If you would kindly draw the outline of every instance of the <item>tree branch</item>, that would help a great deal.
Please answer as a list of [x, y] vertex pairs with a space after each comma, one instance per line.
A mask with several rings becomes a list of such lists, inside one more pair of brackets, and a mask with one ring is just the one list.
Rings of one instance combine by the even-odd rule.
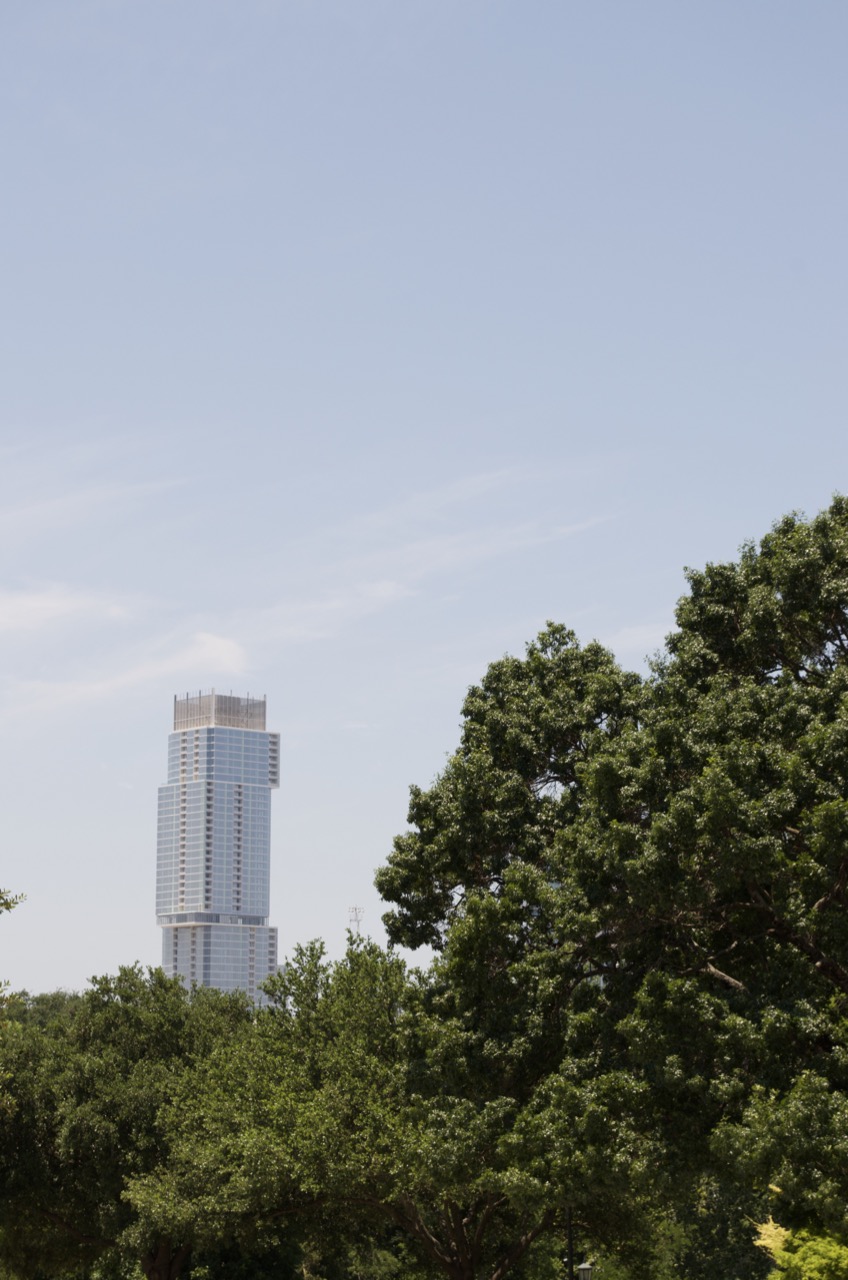
[[708, 960], [703, 967], [704, 971], [711, 976], [725, 983], [736, 990], [743, 991], [747, 991], [745, 984], [720, 970], [711, 963]]
[[825, 953], [812, 937], [793, 928], [785, 920], [781, 918], [756, 886], [749, 886], [753, 907], [769, 918], [771, 924], [770, 933], [782, 941], [793, 947], [812, 960], [817, 971], [841, 991], [848, 994], [848, 972], [836, 961]]
[[542, 1234], [552, 1226], [554, 1219], [554, 1212], [548, 1209], [536, 1226], [525, 1232], [500, 1261], [491, 1275], [490, 1280], [501, 1280], [516, 1262], [522, 1257], [533, 1242]]

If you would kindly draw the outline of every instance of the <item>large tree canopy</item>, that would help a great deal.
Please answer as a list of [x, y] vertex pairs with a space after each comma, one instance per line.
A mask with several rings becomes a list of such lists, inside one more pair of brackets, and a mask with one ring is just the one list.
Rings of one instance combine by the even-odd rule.
[[829, 989], [848, 995], [848, 918], [844, 909], [848, 865], [848, 503], [842, 497], [812, 522], [787, 516], [757, 546], [746, 546], [738, 562], [688, 572], [690, 592], [678, 605], [677, 625], [646, 681], [624, 673], [597, 643], [581, 648], [572, 633], [552, 625], [528, 648], [525, 659], [503, 658], [465, 700], [461, 746], [430, 790], [411, 789], [410, 832], [400, 837], [376, 884], [394, 908], [384, 919], [391, 938], [406, 945], [443, 945], [450, 925], [481, 898], [508, 899], [516, 878], [556, 887], [557, 941], [581, 947], [581, 959], [608, 978], [661, 961], [664, 970], [706, 976], [731, 988], [781, 979], [820, 994]]
[[81, 997], [11, 1001], [9, 1019], [0, 1032], [0, 1263], [28, 1277], [41, 1267], [49, 1277], [85, 1275], [96, 1263], [102, 1275], [118, 1274], [123, 1261], [135, 1259], [149, 1280], [175, 1280], [188, 1260], [193, 1240], [187, 1235], [169, 1236], [161, 1229], [146, 1230], [124, 1195], [130, 1179], [167, 1163], [173, 1134], [162, 1120], [162, 1110], [193, 1062], [207, 1058], [216, 1044], [227, 1043], [250, 1018], [246, 999], [200, 988], [190, 992], [158, 970], [145, 974], [136, 966], [96, 980]]
[[426, 942], [440, 949], [451, 924], [466, 912], [469, 896], [503, 895], [510, 870], [520, 866], [540, 869], [549, 884], [554, 877], [556, 837], [579, 821], [584, 800], [583, 777], [587, 766], [610, 739], [616, 739], [639, 715], [641, 683], [637, 676], [622, 674], [611, 655], [596, 643], [581, 649], [573, 633], [553, 624], [528, 648], [525, 660], [508, 657], [491, 665], [481, 685], [470, 690], [463, 707], [462, 745], [430, 791], [412, 787], [409, 820], [415, 830], [397, 838], [392, 856], [376, 878], [382, 896], [397, 907], [384, 918], [391, 939], [413, 948]]
[[644, 1109], [638, 1083], [605, 1067], [602, 1024], [588, 1000], [562, 1024], [555, 1054], [540, 1052], [531, 1032], [523, 1048], [494, 1027], [467, 1021], [453, 1002], [447, 973], [409, 976], [401, 962], [371, 944], [354, 940], [344, 960], [330, 965], [315, 946], [299, 951], [270, 989], [272, 1000], [237, 1046], [222, 1049], [185, 1080], [173, 1107], [171, 1126], [180, 1136], [170, 1163], [130, 1183], [129, 1197], [144, 1221], [169, 1223], [170, 1234], [238, 1239], [246, 1231], [295, 1239], [321, 1275], [333, 1275], [340, 1256], [366, 1258], [363, 1275], [371, 1274], [374, 1245], [389, 1246], [402, 1259], [404, 1276], [444, 1276], [452, 1280], [500, 1280], [508, 1275], [555, 1276], [569, 1218], [582, 1243], [627, 1244], [647, 1255], [656, 1212], [652, 1202], [654, 1150], [633, 1119]]
[[597, 643], [581, 647], [569, 631], [550, 625], [521, 659], [507, 657], [493, 664], [465, 700], [460, 748], [430, 790], [412, 789], [409, 832], [399, 838], [376, 883], [392, 909], [384, 919], [392, 940], [411, 946], [429, 943], [446, 954], [455, 1002], [520, 1043], [545, 1030], [592, 985], [602, 989], [608, 1060], [647, 1084], [656, 1126], [664, 1132], [670, 1168], [708, 1170], [724, 1128], [740, 1121], [753, 1086], [767, 1089], [773, 1102], [789, 1094], [802, 1071], [819, 1072], [830, 1090], [845, 1088], [843, 1005], [848, 986], [848, 503], [840, 497], [813, 521], [789, 515], [734, 562], [688, 572], [689, 592], [678, 605], [677, 626], [645, 679], [624, 673]]

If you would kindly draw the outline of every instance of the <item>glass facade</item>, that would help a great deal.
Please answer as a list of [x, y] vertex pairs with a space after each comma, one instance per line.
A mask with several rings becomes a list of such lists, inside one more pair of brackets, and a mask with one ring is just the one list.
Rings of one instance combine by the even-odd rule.
[[247, 992], [255, 999], [262, 999], [256, 987], [277, 968], [277, 934], [268, 924], [270, 877], [270, 818], [271, 790], [279, 786], [279, 736], [265, 731], [265, 700], [210, 693], [174, 699], [174, 729], [169, 738], [167, 783], [159, 789], [156, 908], [158, 923], [163, 929], [163, 967], [168, 974], [181, 976], [185, 982]]

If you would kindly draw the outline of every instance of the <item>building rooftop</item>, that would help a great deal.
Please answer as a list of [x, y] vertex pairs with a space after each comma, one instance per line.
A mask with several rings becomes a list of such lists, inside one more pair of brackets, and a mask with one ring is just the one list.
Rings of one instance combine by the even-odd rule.
[[174, 696], [174, 731], [203, 727], [220, 726], [264, 731], [266, 727], [266, 698], [220, 694], [213, 689], [209, 692], [187, 693], [184, 697]]

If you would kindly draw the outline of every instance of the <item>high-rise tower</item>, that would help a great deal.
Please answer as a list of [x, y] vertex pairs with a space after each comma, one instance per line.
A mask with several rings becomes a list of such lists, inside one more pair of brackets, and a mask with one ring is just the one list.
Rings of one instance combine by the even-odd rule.
[[169, 975], [225, 990], [244, 990], [257, 999], [257, 986], [277, 968], [277, 930], [268, 926], [270, 866], [270, 790], [279, 786], [279, 735], [266, 732], [266, 700], [211, 693], [174, 698], [174, 725], [169, 738], [168, 781], [159, 791], [156, 910], [158, 923], [163, 928], [163, 967]]

